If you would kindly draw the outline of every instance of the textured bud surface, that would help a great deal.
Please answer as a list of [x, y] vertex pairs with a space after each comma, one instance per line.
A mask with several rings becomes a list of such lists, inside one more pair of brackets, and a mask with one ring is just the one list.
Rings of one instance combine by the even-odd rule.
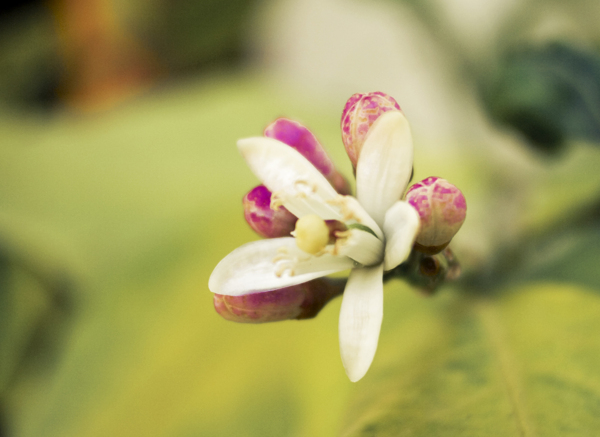
[[262, 323], [293, 319], [304, 319], [313, 317], [334, 297], [342, 293], [344, 282], [324, 278], [320, 278], [306, 283], [270, 291], [239, 296], [214, 295], [214, 305], [217, 312], [224, 318], [231, 321], [243, 323]]
[[273, 238], [289, 236], [294, 229], [297, 218], [286, 209], [283, 206], [275, 210], [270, 208], [271, 198], [271, 193], [265, 186], [261, 185], [251, 190], [243, 199], [244, 216], [249, 225], [260, 235], [266, 238]]
[[430, 248], [429, 253], [436, 253], [443, 249], [450, 241], [463, 224], [466, 216], [466, 201], [464, 196], [458, 188], [444, 179], [436, 177], [429, 177], [420, 182], [413, 185], [406, 194], [406, 201], [413, 206], [419, 214], [421, 225], [420, 231], [416, 239], [416, 243], [426, 249]]
[[278, 140], [290, 146], [299, 152], [315, 166], [329, 181], [340, 194], [350, 194], [350, 187], [347, 181], [335, 168], [333, 163], [313, 133], [307, 128], [298, 122], [284, 118], [279, 118], [264, 129], [264, 136]]
[[347, 102], [344, 108], [341, 121], [342, 139], [347, 152], [354, 168], [355, 168], [364, 142], [370, 127], [382, 113], [392, 110], [400, 110], [401, 108], [393, 98], [382, 92], [373, 92], [366, 94], [355, 93]]

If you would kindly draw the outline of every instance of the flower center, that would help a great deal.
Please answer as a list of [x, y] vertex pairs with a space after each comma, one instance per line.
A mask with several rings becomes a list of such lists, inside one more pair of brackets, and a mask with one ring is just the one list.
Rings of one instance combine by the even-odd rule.
[[298, 219], [296, 223], [294, 234], [297, 246], [303, 251], [314, 255], [324, 250], [329, 241], [329, 229], [325, 221], [316, 215], [313, 214], [304, 216]]
[[347, 226], [341, 222], [332, 220], [326, 221], [315, 215], [302, 216], [297, 222], [295, 231], [291, 233], [295, 238], [297, 247], [306, 253], [318, 257], [327, 254], [338, 256], [346, 256], [363, 265], [375, 265], [383, 260], [384, 242], [378, 239], [370, 228], [363, 225], [354, 224]]

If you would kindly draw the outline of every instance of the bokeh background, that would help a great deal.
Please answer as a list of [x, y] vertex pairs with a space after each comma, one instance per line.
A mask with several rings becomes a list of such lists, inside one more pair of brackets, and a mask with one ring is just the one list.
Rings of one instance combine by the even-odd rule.
[[[0, 436], [259, 436], [592, 435], [600, 426], [600, 279], [599, 259], [600, 139], [600, 3], [593, 0], [556, 1], [550, 0], [380, 0], [57, 0], [4, 3], [0, 17]], [[234, 248], [257, 237], [243, 221], [241, 197], [257, 183], [234, 147], [238, 138], [257, 135], [279, 115], [296, 119], [310, 127], [348, 178], [353, 174], [341, 142], [339, 120], [345, 100], [355, 92], [385, 91], [399, 102], [412, 125], [415, 142], [415, 181], [431, 175], [445, 177], [464, 191], [469, 207], [468, 218], [452, 245], [463, 266], [463, 279], [429, 299], [399, 281], [386, 285], [385, 316], [378, 353], [370, 373], [356, 385], [346, 380], [337, 346], [338, 298], [312, 320], [253, 325], [229, 323], [215, 313], [207, 283], [212, 267]]]

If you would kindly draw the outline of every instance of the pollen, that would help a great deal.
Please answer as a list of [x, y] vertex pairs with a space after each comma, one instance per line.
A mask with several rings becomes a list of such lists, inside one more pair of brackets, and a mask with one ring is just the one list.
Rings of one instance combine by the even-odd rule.
[[322, 251], [328, 243], [329, 239], [329, 230], [325, 221], [316, 215], [309, 215], [301, 217], [296, 223], [295, 233], [296, 243], [299, 248], [305, 252], [312, 254], [316, 254]]
[[283, 204], [283, 200], [280, 193], [275, 192], [271, 194], [270, 208], [273, 210], [278, 210]]

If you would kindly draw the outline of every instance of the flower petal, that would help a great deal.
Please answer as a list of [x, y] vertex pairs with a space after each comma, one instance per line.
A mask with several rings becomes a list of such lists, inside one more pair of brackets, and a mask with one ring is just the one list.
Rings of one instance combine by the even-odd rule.
[[378, 238], [369, 232], [357, 229], [351, 229], [345, 232], [347, 236], [342, 237], [336, 241], [336, 249], [338, 255], [346, 256], [365, 266], [369, 266], [381, 263], [384, 251], [384, 243]]
[[339, 210], [326, 202], [335, 198], [339, 195], [324, 176], [301, 154], [291, 147], [275, 139], [263, 137], [254, 137], [239, 140], [237, 145], [252, 171], [283, 205], [287, 209], [298, 218], [310, 214], [316, 214], [325, 220], [334, 219], [338, 221], [341, 217]]
[[372, 230], [379, 239], [384, 240], [383, 233], [379, 226], [360, 204], [356, 198], [348, 195], [340, 195], [335, 200], [327, 202], [337, 208], [338, 208], [342, 216], [342, 220], [347, 224], [360, 224], [365, 226]]
[[295, 239], [290, 237], [285, 237], [248, 243], [234, 250], [219, 263], [212, 273], [208, 285], [211, 292], [225, 295], [236, 296], [281, 288], [306, 282], [313, 279], [352, 268], [357, 264], [347, 257], [324, 254], [317, 257], [303, 252], [296, 246]]
[[357, 165], [356, 177], [357, 181], [357, 196], [358, 200], [375, 221], [382, 227], [386, 211], [397, 201], [401, 199], [411, 176], [413, 160], [413, 149], [412, 138], [408, 122], [401, 111], [389, 111], [380, 116], [371, 127], [361, 151]]
[[384, 232], [386, 239], [386, 243], [384, 263], [384, 270], [389, 271], [406, 260], [409, 256], [420, 227], [420, 220], [418, 212], [408, 203], [404, 201], [398, 201], [388, 210], [385, 216], [384, 227]]
[[339, 324], [339, 335], [341, 358], [348, 377], [353, 382], [360, 380], [365, 374], [371, 365], [376, 351], [383, 315], [383, 264], [372, 267], [368, 267], [352, 270], [345, 289], [341, 308]]

